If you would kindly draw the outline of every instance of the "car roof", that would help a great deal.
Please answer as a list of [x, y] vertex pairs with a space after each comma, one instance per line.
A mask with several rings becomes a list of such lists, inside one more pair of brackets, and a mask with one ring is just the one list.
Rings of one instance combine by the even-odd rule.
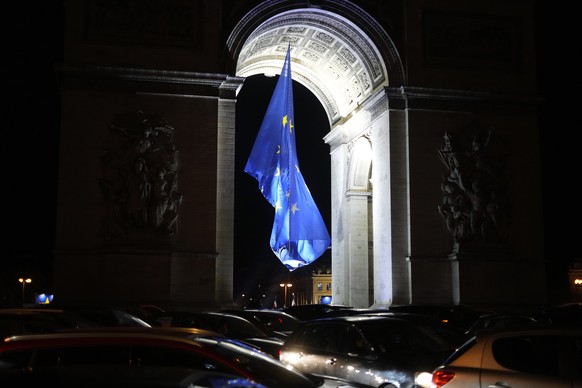
[[149, 328], [147, 327], [111, 327], [104, 326], [100, 327], [92, 327], [64, 330], [60, 330], [57, 332], [68, 333], [82, 332], [91, 333], [135, 333], [158, 334], [167, 335], [190, 336], [200, 336], [223, 337], [225, 336], [223, 334], [209, 330], [192, 327], [158, 327], [158, 326]]
[[305, 324], [325, 322], [340, 322], [357, 323], [366, 322], [383, 321], [387, 321], [410, 322], [411, 324], [415, 323], [397, 316], [371, 315], [350, 315], [346, 316], [335, 316], [318, 318], [303, 322]]
[[161, 327], [150, 328], [144, 327], [91, 327], [89, 328], [84, 328], [64, 330], [60, 330], [56, 332], [36, 334], [26, 334], [11, 336], [4, 339], [5, 343], [21, 342], [60, 341], [84, 341], [91, 338], [98, 338], [103, 341], [108, 340], [120, 341], [125, 338], [129, 340], [158, 338], [185, 339], [192, 337], [224, 338], [223, 335], [215, 332], [194, 328], [183, 328]]
[[338, 316], [321, 318], [319, 319], [340, 320], [352, 321], [371, 320], [383, 320], [387, 319], [390, 320], [397, 319], [401, 320], [396, 316], [373, 315], [369, 315], [359, 314], [361, 315], [356, 315]]
[[240, 311], [245, 312], [262, 314], [279, 315], [281, 315], [293, 318], [293, 319], [297, 319], [296, 317], [286, 312], [281, 310], [263, 309], [245, 309]]
[[185, 338], [175, 336], [153, 335], [125, 334], [95, 333], [91, 334], [83, 333], [54, 333], [50, 334], [45, 334], [27, 335], [8, 337], [4, 339], [4, 343], [0, 345], [0, 352], [8, 350], [38, 349], [43, 348], [58, 348], [72, 346], [104, 346], [113, 345], [154, 344], [158, 345], [165, 344], [180, 348], [200, 348], [200, 345]]

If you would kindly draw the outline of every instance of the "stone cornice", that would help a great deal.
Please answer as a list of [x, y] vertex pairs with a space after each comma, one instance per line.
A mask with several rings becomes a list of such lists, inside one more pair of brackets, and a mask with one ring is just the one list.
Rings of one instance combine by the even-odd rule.
[[80, 66], [64, 65], [57, 66], [58, 71], [63, 80], [92, 81], [98, 81], [113, 84], [117, 82], [132, 82], [155, 86], [155, 89], [172, 89], [167, 91], [178, 94], [183, 93], [191, 93], [218, 96], [219, 92], [224, 93], [227, 89], [232, 91], [230, 98], [234, 98], [239, 87], [244, 82], [244, 78], [231, 76], [224, 74], [178, 71], [134, 68], [91, 66], [86, 67]]
[[421, 109], [442, 110], [450, 109], [453, 104], [458, 109], [464, 105], [468, 109], [472, 109], [477, 106], [482, 106], [489, 107], [494, 106], [515, 107], [535, 107], [542, 102], [541, 96], [534, 94], [513, 94], [478, 91], [425, 88], [399, 86], [401, 87], [385, 87], [385, 91], [390, 103], [390, 110]]

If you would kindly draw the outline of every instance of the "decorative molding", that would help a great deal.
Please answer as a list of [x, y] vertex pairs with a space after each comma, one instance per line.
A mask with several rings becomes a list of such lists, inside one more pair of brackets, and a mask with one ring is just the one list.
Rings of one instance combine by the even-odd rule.
[[294, 79], [312, 91], [322, 103], [327, 114], [330, 124], [334, 125], [355, 111], [380, 88], [388, 84], [389, 75], [399, 86], [404, 78], [400, 59], [395, 48], [391, 40], [379, 24], [361, 8], [348, 1], [317, 3], [280, 0], [263, 2], [244, 16], [228, 38], [227, 46], [233, 57], [237, 58], [236, 75], [244, 77], [260, 74], [275, 75], [280, 71], [288, 43], [292, 42], [291, 55], [294, 66]]
[[390, 110], [418, 109], [449, 110], [453, 104], [456, 110], [472, 110], [477, 107], [490, 106], [509, 109], [514, 109], [522, 107], [529, 108], [534, 108], [542, 102], [541, 96], [537, 94], [527, 94], [523, 93], [519, 94], [509, 93], [479, 92], [464, 90], [445, 89], [399, 86], [401, 87], [385, 87], [384, 90], [390, 101]]

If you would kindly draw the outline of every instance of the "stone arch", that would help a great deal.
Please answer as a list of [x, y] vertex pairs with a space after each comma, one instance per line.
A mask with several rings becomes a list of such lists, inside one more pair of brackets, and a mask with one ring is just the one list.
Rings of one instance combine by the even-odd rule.
[[264, 1], [244, 16], [233, 30], [227, 42], [227, 50], [236, 63], [236, 76], [247, 77], [258, 74], [274, 75], [280, 72], [288, 44], [291, 42], [294, 80], [302, 84], [314, 94], [323, 105], [332, 126], [349, 116], [353, 111], [358, 110], [362, 103], [387, 85], [402, 85], [404, 79], [402, 63], [392, 40], [377, 22], [361, 8], [347, 1], [326, 3], [315, 7], [307, 1], [303, 2], [284, 0]]
[[362, 136], [355, 141], [350, 152], [350, 159], [347, 183], [348, 182], [347, 192], [353, 191], [368, 192], [372, 189], [371, 181], [372, 165], [372, 147], [371, 143], [367, 137]]
[[[331, 129], [324, 139], [331, 149], [332, 190], [332, 218], [331, 222], [333, 303], [351, 305], [355, 307], [386, 306], [408, 298], [407, 275], [393, 272], [393, 252], [403, 250], [392, 246], [391, 200], [406, 201], [404, 196], [394, 197], [391, 191], [389, 129], [401, 132], [401, 127], [390, 127], [387, 89], [404, 85], [404, 70], [398, 51], [385, 30], [365, 11], [349, 1], [322, 1], [315, 5], [308, 1], [273, 0], [262, 2], [246, 14], [235, 27], [227, 41], [227, 53], [236, 65], [235, 76], [275, 75], [280, 73], [287, 49], [290, 44], [293, 75], [293, 79], [311, 91], [321, 103], [326, 113]], [[393, 297], [393, 276], [404, 276], [401, 295], [397, 298]], [[374, 196], [380, 199], [373, 202], [371, 181], [372, 167], [374, 176], [381, 178], [374, 182]], [[397, 224], [404, 230], [400, 235], [406, 235], [406, 225], [398, 219]], [[396, 150], [395, 155], [406, 155], [402, 150]], [[349, 157], [355, 157], [351, 165]], [[368, 223], [373, 219], [374, 227]], [[373, 236], [374, 230], [381, 232]]]

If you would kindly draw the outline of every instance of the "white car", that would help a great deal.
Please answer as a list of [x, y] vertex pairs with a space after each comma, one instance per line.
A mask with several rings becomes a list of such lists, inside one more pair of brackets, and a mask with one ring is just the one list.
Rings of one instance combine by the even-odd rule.
[[552, 388], [582, 388], [582, 329], [532, 328], [522, 328], [479, 332], [456, 351], [440, 366], [433, 371], [431, 384], [432, 388]]

